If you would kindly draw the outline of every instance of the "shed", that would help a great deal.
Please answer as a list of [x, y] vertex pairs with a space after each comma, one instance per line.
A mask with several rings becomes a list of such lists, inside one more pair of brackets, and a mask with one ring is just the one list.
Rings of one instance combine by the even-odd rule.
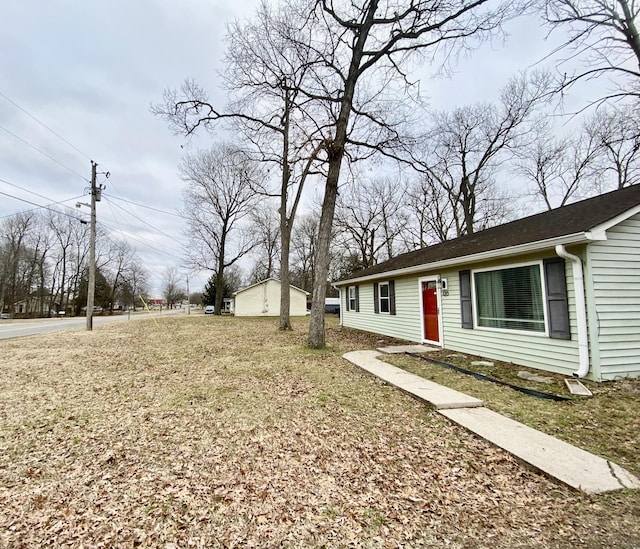
[[340, 290], [343, 325], [411, 341], [429, 344], [548, 371], [589, 378], [597, 381], [640, 376], [640, 185], [636, 185], [401, 255], [352, 275], [335, 283]]
[[[272, 277], [238, 291], [234, 294], [235, 300], [235, 316], [280, 316], [280, 306], [281, 284], [280, 280]], [[306, 313], [306, 302], [308, 293], [294, 286], [290, 286], [290, 316], [304, 316]]]

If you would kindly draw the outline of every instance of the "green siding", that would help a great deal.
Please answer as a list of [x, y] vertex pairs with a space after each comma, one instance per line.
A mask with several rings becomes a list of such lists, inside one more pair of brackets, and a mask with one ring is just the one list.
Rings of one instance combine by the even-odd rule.
[[[422, 342], [421, 311], [419, 279], [427, 276], [440, 275], [448, 281], [448, 295], [441, 295], [441, 308], [443, 320], [443, 346], [448, 349], [569, 375], [578, 368], [577, 340], [575, 306], [573, 302], [573, 283], [570, 265], [567, 261], [567, 289], [570, 297], [569, 306], [571, 340], [552, 339], [545, 336], [480, 329], [463, 329], [461, 325], [458, 269], [439, 272], [424, 272], [419, 275], [395, 279], [396, 289], [396, 316], [375, 314], [373, 310], [373, 283], [360, 284], [360, 313], [343, 310], [343, 325], [415, 342]], [[554, 252], [543, 255], [527, 256], [510, 260], [509, 264], [541, 260], [545, 257], [554, 257]], [[472, 266], [477, 269], [505, 266], [504, 262], [487, 262]]]
[[[517, 333], [483, 329], [462, 329], [461, 324], [459, 297], [459, 282], [457, 270], [442, 273], [443, 278], [448, 278], [449, 296], [443, 299], [443, 321], [445, 337], [444, 346], [449, 349], [548, 371], [569, 375], [578, 368], [577, 337], [575, 306], [573, 299], [573, 283], [570, 264], [566, 262], [567, 290], [569, 297], [569, 313], [571, 333], [571, 340], [552, 339], [543, 335], [533, 335], [523, 332]], [[543, 256], [532, 256], [511, 259], [512, 263], [526, 262], [555, 256], [550, 253]], [[501, 267], [503, 263], [494, 262], [475, 265], [473, 269]]]
[[395, 285], [396, 315], [374, 313], [373, 288], [373, 283], [359, 284], [359, 300], [360, 308], [359, 312], [346, 310], [345, 297], [346, 291], [341, 292], [342, 298], [341, 308], [343, 325], [350, 327], [410, 341], [421, 342], [421, 314], [417, 279], [413, 277], [395, 278]]
[[595, 308], [595, 313], [590, 315], [590, 326], [597, 338], [600, 378], [606, 381], [629, 376], [640, 377], [640, 215], [636, 215], [607, 231], [607, 240], [595, 242], [588, 247], [588, 270], [593, 284], [590, 290], [590, 302]]
[[[347, 311], [343, 302], [343, 325], [411, 341], [422, 341], [419, 279], [428, 276], [439, 275], [448, 280], [448, 295], [441, 295], [442, 327], [442, 340], [445, 348], [563, 374], [568, 376], [578, 369], [577, 328], [572, 266], [571, 262], [566, 261], [566, 272], [571, 336], [571, 340], [560, 340], [538, 335], [478, 329], [463, 329], [461, 325], [458, 269], [449, 269], [439, 272], [427, 271], [414, 276], [396, 278], [396, 316], [375, 314], [373, 310], [373, 283], [360, 284], [360, 313]], [[582, 258], [584, 266], [590, 352], [590, 379], [609, 380], [630, 376], [640, 376], [640, 213], [607, 231], [607, 240], [593, 242], [588, 245], [569, 248], [569, 252]], [[505, 261], [486, 262], [460, 267], [476, 269], [503, 267], [507, 264], [519, 264], [555, 256], [554, 249], [545, 254], [527, 255]]]

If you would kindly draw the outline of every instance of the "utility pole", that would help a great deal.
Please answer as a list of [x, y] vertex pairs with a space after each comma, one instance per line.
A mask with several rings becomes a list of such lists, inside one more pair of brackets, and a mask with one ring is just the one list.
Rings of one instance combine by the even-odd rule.
[[91, 211], [90, 234], [89, 269], [87, 299], [86, 316], [86, 330], [91, 332], [93, 323], [93, 312], [95, 292], [96, 267], [95, 260], [96, 234], [96, 201], [97, 197], [96, 176], [97, 163], [91, 160], [91, 166], [92, 170], [91, 179]]

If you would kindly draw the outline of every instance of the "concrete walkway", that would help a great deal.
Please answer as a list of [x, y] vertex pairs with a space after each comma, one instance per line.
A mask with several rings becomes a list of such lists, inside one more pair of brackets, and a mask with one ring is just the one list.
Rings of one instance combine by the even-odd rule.
[[[482, 401], [438, 384], [379, 360], [380, 351], [354, 351], [344, 355], [345, 359], [408, 393], [434, 405], [439, 413], [497, 446], [506, 450], [524, 462], [574, 488], [592, 494], [627, 488], [640, 490], [640, 480], [621, 467], [607, 460], [503, 416], [484, 407]], [[392, 349], [384, 349], [385, 352], [399, 352]], [[430, 348], [422, 348], [423, 353]], [[414, 349], [410, 352], [420, 352]]]

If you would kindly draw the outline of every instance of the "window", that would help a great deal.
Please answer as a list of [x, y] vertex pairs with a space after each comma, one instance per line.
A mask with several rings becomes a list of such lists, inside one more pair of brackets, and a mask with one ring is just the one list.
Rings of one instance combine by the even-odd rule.
[[546, 332], [544, 309], [544, 302], [540, 263], [496, 270], [474, 272], [474, 279], [477, 326], [483, 327], [527, 331]]
[[379, 309], [380, 313], [390, 313], [390, 299], [389, 286], [388, 282], [379, 284]]
[[359, 292], [357, 286], [349, 286], [347, 289], [347, 310], [352, 311], [359, 311]]
[[396, 315], [395, 284], [393, 280], [386, 282], [374, 283], [374, 312], [377, 314], [381, 313], [393, 315]]

